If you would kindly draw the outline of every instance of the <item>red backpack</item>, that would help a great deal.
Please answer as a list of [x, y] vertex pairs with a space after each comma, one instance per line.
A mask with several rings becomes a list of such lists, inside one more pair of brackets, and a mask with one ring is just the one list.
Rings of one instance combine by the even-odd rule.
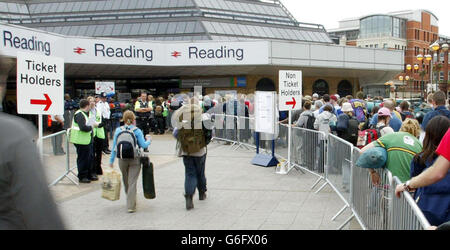
[[381, 137], [380, 131], [385, 127], [381, 127], [377, 129], [370, 128], [363, 131], [359, 131], [358, 134], [358, 136], [357, 147], [360, 148], [360, 149]]

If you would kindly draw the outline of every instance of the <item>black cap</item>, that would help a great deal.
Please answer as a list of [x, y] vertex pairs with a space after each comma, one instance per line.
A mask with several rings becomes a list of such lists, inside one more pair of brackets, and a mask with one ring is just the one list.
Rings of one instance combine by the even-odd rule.
[[103, 91], [100, 95], [101, 98], [106, 98], [106, 93], [104, 92]]

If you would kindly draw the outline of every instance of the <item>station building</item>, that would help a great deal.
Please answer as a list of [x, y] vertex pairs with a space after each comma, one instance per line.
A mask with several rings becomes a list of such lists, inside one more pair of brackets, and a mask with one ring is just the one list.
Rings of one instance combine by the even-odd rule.
[[[301, 70], [303, 74], [303, 95], [337, 93], [342, 96], [355, 93], [366, 86], [385, 82], [403, 70], [404, 64], [403, 52], [336, 45], [322, 25], [298, 22], [279, 0], [87, 0], [83, 1], [69, 0], [29, 0], [25, 1], [0, 1], [0, 53], [11, 60], [8, 72], [8, 98], [13, 99], [15, 95], [16, 77], [15, 60], [18, 50], [63, 58], [65, 62], [65, 91], [73, 96], [93, 94], [95, 81], [114, 81], [117, 93], [131, 93], [134, 97], [143, 89], [155, 95], [191, 91], [194, 86], [202, 86], [205, 94], [221, 91], [234, 91], [238, 93], [252, 93], [258, 89], [278, 89], [278, 70]], [[372, 95], [388, 96], [386, 89], [381, 89]]]

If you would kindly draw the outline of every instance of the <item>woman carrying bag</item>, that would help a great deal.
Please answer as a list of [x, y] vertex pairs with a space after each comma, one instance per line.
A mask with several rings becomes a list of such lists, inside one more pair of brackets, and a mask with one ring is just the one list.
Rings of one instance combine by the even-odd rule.
[[[124, 123], [125, 125], [116, 129], [114, 137], [112, 150], [110, 161], [110, 167], [113, 168], [114, 161], [116, 157], [119, 158], [119, 167], [122, 173], [125, 191], [127, 195], [127, 208], [129, 213], [132, 213], [136, 211], [136, 203], [137, 181], [141, 169], [140, 156], [138, 147], [145, 149], [151, 144], [150, 135], [146, 135], [145, 139], [141, 130], [135, 126], [136, 118], [132, 111], [126, 111], [123, 116]], [[131, 146], [131, 152], [127, 150]]]

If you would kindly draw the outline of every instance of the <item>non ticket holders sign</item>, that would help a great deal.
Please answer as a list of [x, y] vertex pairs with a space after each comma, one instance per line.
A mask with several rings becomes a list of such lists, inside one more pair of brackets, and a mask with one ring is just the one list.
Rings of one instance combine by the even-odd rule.
[[291, 149], [291, 137], [292, 129], [290, 125], [292, 124], [292, 110], [298, 110], [302, 108], [302, 71], [280, 70], [279, 73], [279, 111], [289, 111], [288, 132], [288, 156], [287, 160], [277, 171], [278, 174], [286, 174], [290, 171], [291, 167], [290, 161]]
[[282, 111], [294, 110], [298, 110], [302, 108], [302, 71], [293, 71], [279, 70], [279, 110]]
[[17, 54], [17, 110], [19, 114], [62, 115], [64, 114], [64, 60], [61, 58], [46, 56], [31, 53], [19, 52]]

